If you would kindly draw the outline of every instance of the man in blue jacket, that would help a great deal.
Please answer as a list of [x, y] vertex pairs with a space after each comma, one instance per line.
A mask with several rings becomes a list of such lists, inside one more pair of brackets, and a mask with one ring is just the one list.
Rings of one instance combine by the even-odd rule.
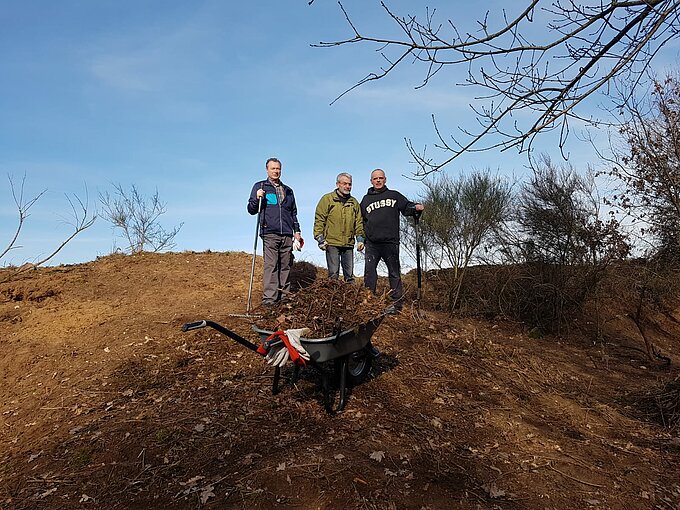
[[378, 262], [382, 259], [387, 267], [390, 290], [390, 296], [394, 304], [386, 311], [391, 314], [399, 313], [402, 307], [403, 291], [399, 254], [400, 234], [399, 228], [400, 218], [400, 213], [407, 216], [414, 216], [424, 210], [423, 204], [411, 202], [399, 192], [387, 188], [385, 172], [380, 169], [375, 169], [371, 174], [372, 187], [368, 189], [360, 204], [366, 240], [365, 249], [364, 285], [375, 293], [377, 285], [377, 270]]
[[283, 299], [287, 299], [290, 289], [289, 277], [293, 259], [293, 238], [300, 242], [301, 238], [300, 227], [297, 217], [297, 209], [293, 189], [281, 182], [281, 162], [276, 158], [269, 158], [266, 162], [267, 179], [255, 183], [251, 191], [247, 207], [248, 212], [252, 215], [259, 214], [260, 226], [259, 230], [263, 243], [264, 272], [263, 277], [263, 294], [262, 305], [271, 306]]

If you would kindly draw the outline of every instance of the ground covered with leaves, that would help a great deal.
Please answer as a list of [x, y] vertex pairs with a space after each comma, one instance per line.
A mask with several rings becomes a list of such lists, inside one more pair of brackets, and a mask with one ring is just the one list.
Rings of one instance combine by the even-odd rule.
[[382, 352], [367, 381], [351, 389], [347, 409], [333, 416], [325, 413], [317, 372], [305, 368], [297, 382], [272, 396], [272, 370], [262, 358], [210, 328], [182, 333], [183, 323], [209, 318], [256, 343], [251, 319], [237, 317], [246, 311], [250, 257], [243, 253], [177, 253], [108, 256], [87, 264], [39, 269], [17, 275], [9, 269], [0, 271], [0, 508], [16, 509], [354, 508], [568, 509], [680, 508], [680, 442], [677, 415], [680, 315], [658, 320], [648, 331], [674, 362], [669, 366], [647, 359], [623, 309], [608, 322], [606, 334], [596, 341], [575, 329], [571, 336], [533, 338], [525, 325], [505, 321], [452, 318], [430, 309], [427, 292], [421, 308], [406, 306], [400, 315], [386, 317], [371, 339]]

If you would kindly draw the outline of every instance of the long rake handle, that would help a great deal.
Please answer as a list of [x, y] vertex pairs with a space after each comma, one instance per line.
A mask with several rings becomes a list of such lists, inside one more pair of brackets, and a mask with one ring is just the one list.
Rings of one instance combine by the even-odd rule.
[[421, 263], [421, 253], [419, 229], [419, 216], [418, 211], [415, 216], [416, 243], [416, 252], [417, 274], [417, 300], [421, 299], [422, 276]]
[[251, 268], [250, 280], [249, 287], [246, 313], [248, 314], [251, 309], [252, 289], [254, 276], [256, 257], [258, 241], [259, 234], [260, 220], [260, 216], [262, 205], [262, 197], [259, 198], [258, 205], [258, 210], [256, 226], [255, 232], [254, 245]]

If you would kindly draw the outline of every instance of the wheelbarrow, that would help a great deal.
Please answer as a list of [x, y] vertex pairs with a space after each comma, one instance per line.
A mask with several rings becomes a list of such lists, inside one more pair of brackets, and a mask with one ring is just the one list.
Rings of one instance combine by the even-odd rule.
[[[336, 333], [329, 337], [317, 339], [300, 338], [300, 342], [311, 358], [309, 363], [316, 368], [320, 374], [324, 398], [324, 408], [330, 413], [342, 411], [347, 403], [347, 385], [357, 385], [364, 381], [371, 369], [373, 357], [370, 339], [383, 320], [384, 314], [352, 329], [342, 329], [340, 323], [336, 328]], [[185, 332], [207, 327], [211, 327], [245, 347], [260, 354], [259, 346], [218, 323], [208, 320], [202, 320], [184, 324], [181, 330]], [[281, 367], [275, 366], [272, 393], [278, 395]], [[253, 331], [259, 335], [263, 343], [272, 337], [273, 332], [252, 326]], [[333, 386], [333, 376], [337, 376], [339, 399], [337, 407], [333, 408], [335, 393]], [[296, 364], [290, 383], [295, 383], [299, 375], [300, 366]]]

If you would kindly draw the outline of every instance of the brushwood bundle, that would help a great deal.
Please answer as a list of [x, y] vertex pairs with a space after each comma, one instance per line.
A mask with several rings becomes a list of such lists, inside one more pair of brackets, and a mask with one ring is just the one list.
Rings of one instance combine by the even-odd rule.
[[303, 328], [309, 328], [309, 332], [304, 335], [308, 338], [324, 338], [337, 334], [338, 330], [347, 330], [365, 323], [382, 314], [390, 302], [388, 295], [375, 295], [369, 290], [359, 285], [347, 283], [339, 280], [320, 279], [290, 295], [288, 300], [270, 308], [262, 307], [257, 312], [263, 317], [255, 323], [260, 328], [270, 331]]

